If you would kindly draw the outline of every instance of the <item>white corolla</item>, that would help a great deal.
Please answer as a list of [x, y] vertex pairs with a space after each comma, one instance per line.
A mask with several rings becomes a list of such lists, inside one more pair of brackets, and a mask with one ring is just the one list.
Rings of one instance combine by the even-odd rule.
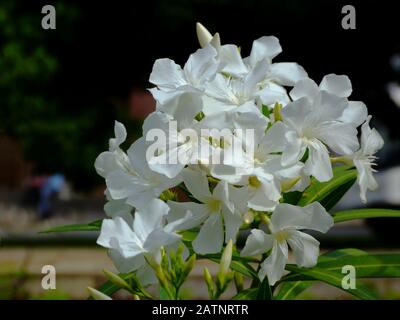
[[266, 275], [271, 286], [274, 285], [282, 276], [285, 270], [285, 266], [288, 261], [288, 246], [292, 249], [296, 264], [303, 267], [313, 267], [317, 262], [319, 251], [319, 242], [311, 236], [299, 230], [304, 229], [314, 230], [326, 233], [333, 225], [333, 219], [319, 203], [316, 202], [305, 207], [300, 207], [287, 204], [279, 204], [272, 215], [268, 226], [271, 233], [268, 234], [259, 229], [253, 229], [246, 242], [245, 246], [241, 252], [241, 256], [255, 256], [270, 252], [269, 256], [261, 263], [261, 268], [259, 272], [259, 276], [262, 281]]
[[333, 175], [328, 148], [339, 155], [346, 155], [354, 153], [359, 147], [356, 125], [353, 121], [343, 121], [342, 118], [345, 111], [349, 114], [355, 114], [362, 109], [361, 105], [359, 109], [352, 104], [351, 108], [346, 97], [352, 89], [347, 86], [347, 78], [332, 75], [324, 77], [319, 88], [311, 79], [300, 80], [289, 94], [295, 100], [281, 110], [282, 120], [292, 131], [286, 133], [287, 144], [282, 156], [282, 163], [286, 165], [298, 161], [304, 157], [307, 149], [308, 157], [305, 163], [306, 173], [315, 177], [320, 181], [329, 181]]
[[217, 52], [213, 46], [208, 45], [198, 50], [190, 56], [183, 69], [173, 61], [170, 59], [165, 58], [156, 60], [154, 64], [152, 72], [149, 81], [158, 87], [150, 90], [156, 100], [161, 103], [166, 103], [171, 99], [185, 92], [200, 92], [204, 90], [204, 85], [207, 81], [212, 80], [215, 76], [219, 68], [219, 61], [216, 60]]
[[127, 152], [129, 161], [128, 166], [114, 170], [107, 174], [106, 179], [106, 183], [108, 191], [112, 199], [117, 200], [124, 200], [128, 204], [136, 207], [140, 207], [146, 204], [151, 200], [159, 197], [162, 192], [179, 184], [181, 181], [179, 177], [171, 179], [159, 173], [155, 172], [149, 168], [146, 158], [146, 152], [148, 145], [143, 137], [134, 142]]
[[176, 220], [182, 220], [180, 227], [186, 229], [190, 229], [202, 225], [196, 239], [192, 242], [194, 251], [200, 254], [217, 253], [221, 251], [224, 242], [228, 242], [231, 238], [235, 242], [238, 230], [242, 222], [242, 218], [240, 214], [236, 212], [233, 203], [229, 198], [228, 185], [226, 182], [219, 182], [210, 193], [208, 178], [201, 172], [190, 169], [187, 169], [182, 173], [185, 185], [192, 196], [201, 203], [189, 202], [177, 202], [169, 201], [168, 203], [171, 208], [171, 212], [168, 216], [168, 221], [173, 224]]
[[146, 273], [147, 264], [144, 257], [148, 257], [158, 260], [161, 247], [166, 247], [175, 244], [182, 238], [167, 226], [165, 226], [165, 218], [169, 211], [169, 206], [159, 199], [152, 199], [146, 206], [136, 210], [133, 222], [127, 221], [121, 217], [116, 217], [112, 219], [103, 219], [100, 235], [97, 240], [97, 244], [109, 249], [109, 254], [117, 268], [121, 272], [128, 272], [140, 269], [144, 276]]

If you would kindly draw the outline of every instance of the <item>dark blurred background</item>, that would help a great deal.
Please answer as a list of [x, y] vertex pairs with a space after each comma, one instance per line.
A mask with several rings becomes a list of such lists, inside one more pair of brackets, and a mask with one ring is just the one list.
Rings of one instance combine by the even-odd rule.
[[[276, 35], [280, 40], [284, 52], [273, 61], [294, 61], [300, 63], [317, 83], [328, 73], [347, 74], [353, 83], [352, 99], [365, 101], [373, 118], [373, 122], [385, 139], [385, 146], [379, 155], [379, 191], [370, 195], [370, 206], [399, 208], [400, 202], [400, 129], [400, 7], [396, 1], [353, 1], [269, 0], [265, 1], [193, 0], [126, 1], [28, 0], [0, 0], [0, 233], [5, 244], [25, 245], [29, 234], [48, 226], [48, 222], [39, 222], [55, 215], [64, 221], [55, 219], [52, 223], [88, 221], [102, 216], [104, 182], [95, 172], [93, 164], [97, 155], [108, 148], [108, 140], [113, 134], [114, 119], [124, 122], [130, 135], [126, 147], [141, 134], [141, 124], [145, 116], [154, 109], [154, 101], [145, 89], [150, 87], [148, 79], [155, 59], [168, 57], [183, 65], [190, 54], [199, 47], [195, 31], [195, 23], [200, 20], [212, 33], [219, 32], [223, 43], [235, 43], [241, 47], [243, 56], [248, 56], [253, 40], [264, 35]], [[368, 247], [378, 243], [372, 234], [378, 234], [378, 240], [396, 237], [399, 224], [392, 220], [376, 221], [371, 225], [353, 226], [337, 235]], [[51, 210], [42, 208], [39, 200], [41, 189], [51, 178], [54, 186], [59, 186], [56, 199], [51, 198]], [[42, 7], [49, 4], [56, 8], [56, 30], [42, 30]], [[343, 6], [350, 4], [356, 8], [356, 30], [342, 29]], [[361, 206], [357, 188], [353, 188], [343, 200], [339, 209]], [[325, 243], [330, 246], [337, 246], [336, 237]], [[37, 216], [37, 210], [46, 210]]]

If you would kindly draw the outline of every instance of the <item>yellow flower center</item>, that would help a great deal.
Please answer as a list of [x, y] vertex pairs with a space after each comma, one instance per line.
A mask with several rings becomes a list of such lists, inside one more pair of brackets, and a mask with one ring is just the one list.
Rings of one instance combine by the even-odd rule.
[[219, 200], [215, 199], [211, 199], [207, 204], [208, 208], [210, 212], [219, 212], [221, 208], [221, 202]]
[[255, 188], [259, 188], [261, 185], [261, 183], [259, 179], [255, 176], [250, 176], [252, 177], [249, 177], [248, 181], [249, 185]]
[[279, 242], [281, 243], [287, 240], [288, 236], [288, 233], [287, 232], [283, 230], [284, 231], [280, 231], [274, 234], [275, 239]]

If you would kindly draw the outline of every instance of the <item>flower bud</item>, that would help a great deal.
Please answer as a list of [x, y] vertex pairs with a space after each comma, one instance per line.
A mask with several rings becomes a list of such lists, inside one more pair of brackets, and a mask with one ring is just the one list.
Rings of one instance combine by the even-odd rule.
[[219, 272], [220, 275], [225, 275], [229, 270], [232, 258], [233, 242], [231, 238], [225, 248], [221, 257]]
[[243, 215], [243, 219], [246, 224], [251, 224], [254, 220], [255, 216], [253, 212], [252, 211], [248, 211]]
[[183, 282], [187, 277], [192, 270], [195, 264], [196, 260], [196, 255], [194, 254], [186, 261], [181, 277], [181, 281]]
[[104, 269], [103, 272], [110, 281], [114, 284], [121, 288], [123, 288], [129, 290], [131, 289], [129, 285], [126, 281], [116, 274], [110, 271]]
[[206, 282], [210, 298], [211, 297], [213, 297], [215, 292], [215, 285], [212, 278], [210, 273], [208, 269], [209, 268], [204, 268], [203, 272], [205, 281]]
[[112, 298], [97, 290], [93, 288], [89, 287], [87, 287], [87, 291], [88, 290], [91, 297], [95, 300], [112, 300]]
[[213, 38], [213, 37], [211, 34], [201, 23], [197, 22], [196, 25], [196, 31], [198, 39], [199, 42], [201, 47], [205, 47]]
[[242, 274], [238, 272], [234, 272], [234, 280], [235, 286], [237, 290], [237, 292], [239, 292], [243, 291], [244, 285], [243, 280], [243, 276]]

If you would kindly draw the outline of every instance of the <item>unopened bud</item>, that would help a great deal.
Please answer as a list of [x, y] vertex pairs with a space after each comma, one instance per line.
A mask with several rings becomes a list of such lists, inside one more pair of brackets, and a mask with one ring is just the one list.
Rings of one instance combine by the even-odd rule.
[[97, 290], [93, 288], [89, 287], [87, 287], [87, 291], [88, 290], [91, 297], [95, 300], [112, 300], [112, 298]]
[[243, 219], [246, 224], [251, 224], [254, 220], [255, 216], [253, 212], [252, 211], [248, 211], [243, 215]]
[[211, 34], [201, 23], [197, 22], [196, 25], [196, 31], [198, 39], [199, 42], [201, 47], [205, 47], [213, 38], [213, 37]]
[[203, 273], [205, 281], [206, 282], [210, 298], [214, 296], [215, 286], [213, 280], [209, 271], [208, 268], [204, 268]]
[[232, 259], [233, 242], [231, 238], [228, 242], [228, 243], [225, 248], [221, 257], [219, 272], [220, 275], [225, 275], [229, 270], [229, 269]]
[[116, 274], [112, 272], [107, 270], [103, 270], [103, 272], [110, 281], [114, 284], [121, 288], [127, 289], [130, 290], [130, 286], [129, 285], [126, 281]]

